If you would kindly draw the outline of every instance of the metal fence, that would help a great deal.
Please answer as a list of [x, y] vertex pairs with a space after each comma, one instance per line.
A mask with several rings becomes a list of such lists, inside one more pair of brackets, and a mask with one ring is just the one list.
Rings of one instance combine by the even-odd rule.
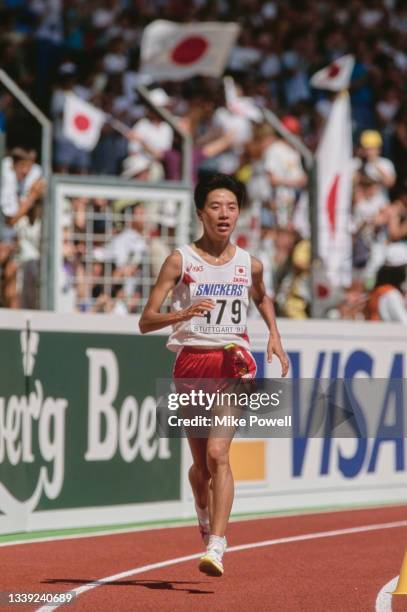
[[185, 185], [172, 183], [148, 184], [130, 182], [115, 178], [91, 176], [83, 177], [55, 175], [52, 182], [52, 217], [49, 221], [50, 233], [50, 248], [47, 254], [48, 266], [47, 284], [48, 288], [46, 307], [61, 312], [110, 312], [121, 314], [140, 312], [147, 300], [160, 268], [167, 255], [176, 247], [189, 241], [192, 231], [192, 221], [190, 191]]

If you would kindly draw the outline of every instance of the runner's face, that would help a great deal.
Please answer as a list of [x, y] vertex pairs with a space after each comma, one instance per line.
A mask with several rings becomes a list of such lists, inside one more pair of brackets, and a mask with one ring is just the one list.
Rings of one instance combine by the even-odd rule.
[[234, 230], [239, 214], [239, 208], [236, 196], [230, 191], [226, 189], [215, 189], [209, 193], [206, 199], [205, 204], [202, 210], [198, 211], [198, 215], [204, 226], [205, 233], [213, 239], [229, 238]]

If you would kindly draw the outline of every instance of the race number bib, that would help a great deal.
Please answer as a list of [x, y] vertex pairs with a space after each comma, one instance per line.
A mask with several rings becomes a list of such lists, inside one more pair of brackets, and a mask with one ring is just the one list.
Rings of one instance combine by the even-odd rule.
[[201, 317], [193, 317], [190, 322], [190, 328], [192, 332], [208, 334], [242, 334], [246, 332], [246, 316], [248, 300], [248, 287], [244, 285], [229, 283], [196, 283], [191, 289], [191, 301], [193, 304], [206, 299], [212, 299], [215, 303], [215, 307], [211, 310], [207, 311], [205, 315]]

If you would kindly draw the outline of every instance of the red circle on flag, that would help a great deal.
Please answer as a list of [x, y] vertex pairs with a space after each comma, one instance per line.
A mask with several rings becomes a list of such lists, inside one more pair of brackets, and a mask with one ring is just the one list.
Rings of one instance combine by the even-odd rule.
[[339, 74], [340, 70], [340, 69], [336, 63], [333, 63], [329, 69], [328, 78], [334, 78]]
[[236, 244], [241, 248], [246, 248], [248, 245], [248, 240], [246, 236], [244, 235], [239, 235], [236, 240]]
[[85, 115], [76, 115], [74, 118], [74, 122], [75, 128], [79, 130], [80, 131], [85, 131], [89, 128], [90, 124], [90, 122], [89, 118]]
[[318, 284], [317, 287], [317, 296], [320, 298], [326, 298], [328, 295], [329, 297], [330, 292], [329, 288], [325, 285], [321, 284]]
[[208, 49], [208, 41], [204, 38], [200, 36], [191, 36], [184, 39], [176, 45], [171, 54], [172, 61], [181, 65], [186, 65], [194, 63], [200, 59]]

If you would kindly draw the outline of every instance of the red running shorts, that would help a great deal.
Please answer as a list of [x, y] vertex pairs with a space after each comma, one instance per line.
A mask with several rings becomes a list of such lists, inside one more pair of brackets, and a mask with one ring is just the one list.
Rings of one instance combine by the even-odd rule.
[[227, 347], [218, 349], [206, 349], [195, 347], [186, 346], [179, 352], [173, 370], [173, 377], [175, 380], [180, 379], [247, 379], [251, 379], [255, 378], [257, 367], [253, 356], [250, 351], [237, 345], [227, 345]]

